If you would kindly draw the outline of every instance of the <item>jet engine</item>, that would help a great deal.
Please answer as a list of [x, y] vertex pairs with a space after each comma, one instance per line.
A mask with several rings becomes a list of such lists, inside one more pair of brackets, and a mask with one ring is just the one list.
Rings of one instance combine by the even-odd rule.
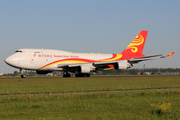
[[51, 71], [47, 71], [37, 70], [36, 73], [39, 74], [45, 74], [53, 72]]
[[78, 72], [81, 73], [89, 73], [91, 71], [90, 66], [82, 65], [78, 67]]
[[114, 64], [114, 68], [117, 70], [120, 70], [130, 68], [133, 66], [126, 61], [127, 62], [122, 61], [124, 62], [120, 61], [122, 62], [118, 62]]

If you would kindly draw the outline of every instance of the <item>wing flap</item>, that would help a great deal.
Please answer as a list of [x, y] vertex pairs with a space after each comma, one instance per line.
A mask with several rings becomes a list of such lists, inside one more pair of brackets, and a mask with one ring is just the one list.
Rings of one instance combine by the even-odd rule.
[[94, 66], [107, 65], [109, 65], [117, 63], [117, 61], [108, 61], [104, 62], [97, 62], [93, 63]]

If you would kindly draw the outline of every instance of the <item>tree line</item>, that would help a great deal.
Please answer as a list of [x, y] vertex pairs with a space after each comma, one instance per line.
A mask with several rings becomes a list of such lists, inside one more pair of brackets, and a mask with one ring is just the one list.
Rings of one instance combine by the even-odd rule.
[[146, 73], [153, 74], [180, 74], [180, 68], [147, 68], [145, 69], [134, 69], [120, 70], [103, 71], [102, 74], [105, 75], [131, 75], [144, 74], [148, 74]]

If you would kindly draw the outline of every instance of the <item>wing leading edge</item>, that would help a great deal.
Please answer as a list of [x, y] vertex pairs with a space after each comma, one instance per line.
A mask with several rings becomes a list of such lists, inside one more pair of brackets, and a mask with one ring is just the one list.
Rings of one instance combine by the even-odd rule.
[[129, 62], [133, 64], [136, 63], [143, 61], [150, 60], [158, 59], [163, 58], [170, 57], [175, 53], [173, 52], [167, 55], [166, 56], [162, 54], [158, 55], [149, 56], [137, 58], [128, 60]]

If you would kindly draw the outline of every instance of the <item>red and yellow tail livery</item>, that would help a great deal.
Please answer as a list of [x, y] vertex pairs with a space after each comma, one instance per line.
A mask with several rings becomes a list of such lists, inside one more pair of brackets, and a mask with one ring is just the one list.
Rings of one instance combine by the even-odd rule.
[[133, 40], [126, 48], [121, 54], [124, 56], [123, 59], [129, 59], [133, 58], [144, 57], [143, 53], [142, 55], [144, 47], [146, 40], [146, 36], [147, 38], [148, 31], [141, 31]]
[[131, 55], [136, 54], [140, 54], [138, 55], [142, 54], [146, 40], [147, 35], [148, 31], [141, 31], [133, 40], [122, 53], [125, 54], [131, 54], [129, 55], [133, 54]]

